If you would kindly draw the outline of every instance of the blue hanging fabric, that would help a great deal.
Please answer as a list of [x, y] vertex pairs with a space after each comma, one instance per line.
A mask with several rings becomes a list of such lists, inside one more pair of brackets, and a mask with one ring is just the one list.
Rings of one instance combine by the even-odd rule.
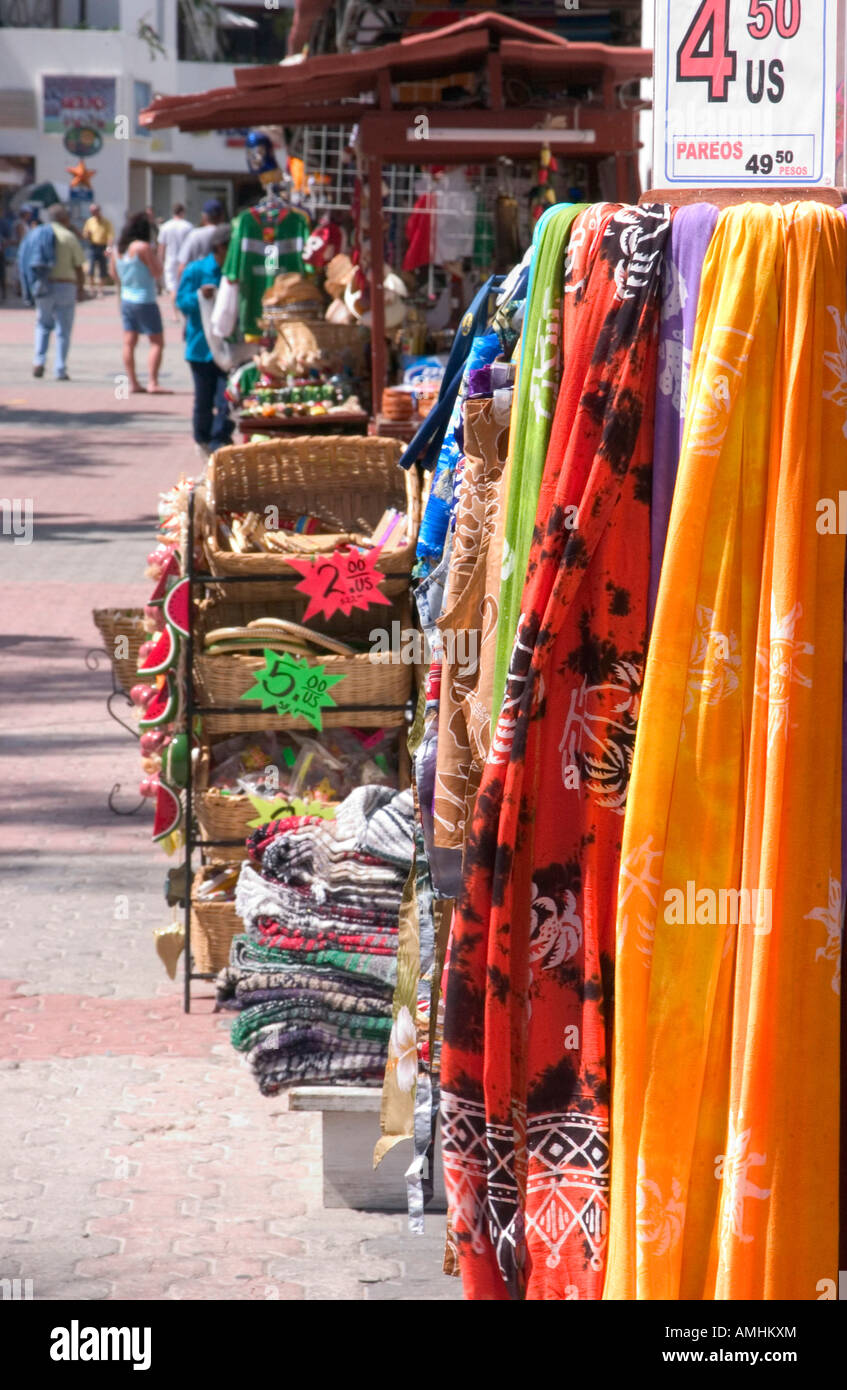
[[475, 338], [484, 330], [488, 319], [489, 296], [498, 291], [504, 280], [503, 276], [491, 276], [478, 292], [462, 319], [450, 352], [438, 399], [400, 459], [400, 466], [407, 469], [417, 462], [428, 471], [436, 464], [464, 374], [466, 362]]

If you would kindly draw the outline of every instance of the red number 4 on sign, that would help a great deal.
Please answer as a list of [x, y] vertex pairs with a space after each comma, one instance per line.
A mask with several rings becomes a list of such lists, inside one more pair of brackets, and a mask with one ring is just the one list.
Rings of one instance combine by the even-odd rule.
[[[688, 29], [677, 53], [677, 80], [681, 82], [707, 82], [709, 86], [709, 101], [720, 103], [728, 101], [729, 85], [737, 79], [737, 53], [729, 47], [730, 0], [703, 0]], [[764, 41], [775, 29], [780, 38], [788, 40], [798, 35], [802, 17], [802, 0], [749, 0], [747, 29], [753, 38]]]

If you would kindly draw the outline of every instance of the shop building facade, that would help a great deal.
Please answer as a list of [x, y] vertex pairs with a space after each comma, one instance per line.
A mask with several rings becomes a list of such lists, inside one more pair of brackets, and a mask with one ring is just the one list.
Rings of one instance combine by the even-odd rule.
[[[288, 13], [284, 4], [272, 13], [254, 2], [220, 10], [219, 23], [205, 26], [193, 8], [184, 9], [174, 0], [34, 0], [4, 0], [0, 7], [0, 163], [6, 174], [0, 190], [5, 199], [14, 194], [16, 173], [20, 182], [51, 182], [62, 196], [72, 181], [67, 169], [82, 160], [93, 171], [92, 193], [116, 227], [128, 212], [151, 204], [159, 216], [167, 216], [175, 199], [185, 202], [189, 218], [196, 221], [206, 198], [219, 196], [231, 212], [237, 206], [239, 185], [247, 179], [241, 131], [189, 134], [145, 131], [136, 117], [158, 91], [193, 93], [233, 83], [233, 68], [251, 60], [258, 33], [265, 53], [284, 55]], [[81, 198], [75, 220], [83, 214], [85, 200]], [[228, 52], [233, 61], [220, 60]]]

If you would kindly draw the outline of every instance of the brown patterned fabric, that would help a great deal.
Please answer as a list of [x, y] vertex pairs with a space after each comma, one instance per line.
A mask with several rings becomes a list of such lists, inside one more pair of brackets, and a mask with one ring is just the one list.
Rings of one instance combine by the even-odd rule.
[[563, 339], [568, 370], [562, 382], [541, 484], [535, 530], [506, 694], [470, 825], [461, 894], [454, 914], [447, 969], [442, 1077], [442, 1129], [445, 1182], [467, 1299], [597, 1299], [601, 1296], [608, 1233], [610, 1026], [618, 863], [647, 632], [650, 476], [661, 277], [670, 228], [670, 209], [656, 206], [605, 211], [593, 227], [585, 276], [573, 259], [566, 282]]
[[496, 632], [500, 560], [490, 545], [498, 527], [503, 498], [502, 482], [509, 441], [509, 417], [513, 393], [500, 391], [493, 398], [467, 401], [465, 408], [465, 463], [456, 515], [456, 527], [444, 608], [437, 623], [444, 639], [434, 805], [435, 842], [440, 848], [461, 850], [488, 749], [491, 718], [490, 693], [494, 659], [487, 663], [489, 702], [479, 690], [482, 649], [493, 642]]

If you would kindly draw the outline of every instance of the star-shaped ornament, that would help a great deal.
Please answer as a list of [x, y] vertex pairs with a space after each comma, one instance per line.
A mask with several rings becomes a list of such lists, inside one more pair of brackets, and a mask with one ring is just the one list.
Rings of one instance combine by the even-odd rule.
[[291, 816], [319, 816], [325, 819], [335, 819], [336, 807], [316, 802], [306, 802], [298, 798], [280, 797], [272, 800], [249, 794], [248, 798], [257, 813], [257, 819], [247, 822], [250, 829], [259, 828], [279, 819]]
[[76, 166], [66, 166], [66, 172], [72, 175], [71, 184], [72, 187], [91, 189], [91, 181], [97, 171], [87, 168], [83, 159], [80, 159]]

